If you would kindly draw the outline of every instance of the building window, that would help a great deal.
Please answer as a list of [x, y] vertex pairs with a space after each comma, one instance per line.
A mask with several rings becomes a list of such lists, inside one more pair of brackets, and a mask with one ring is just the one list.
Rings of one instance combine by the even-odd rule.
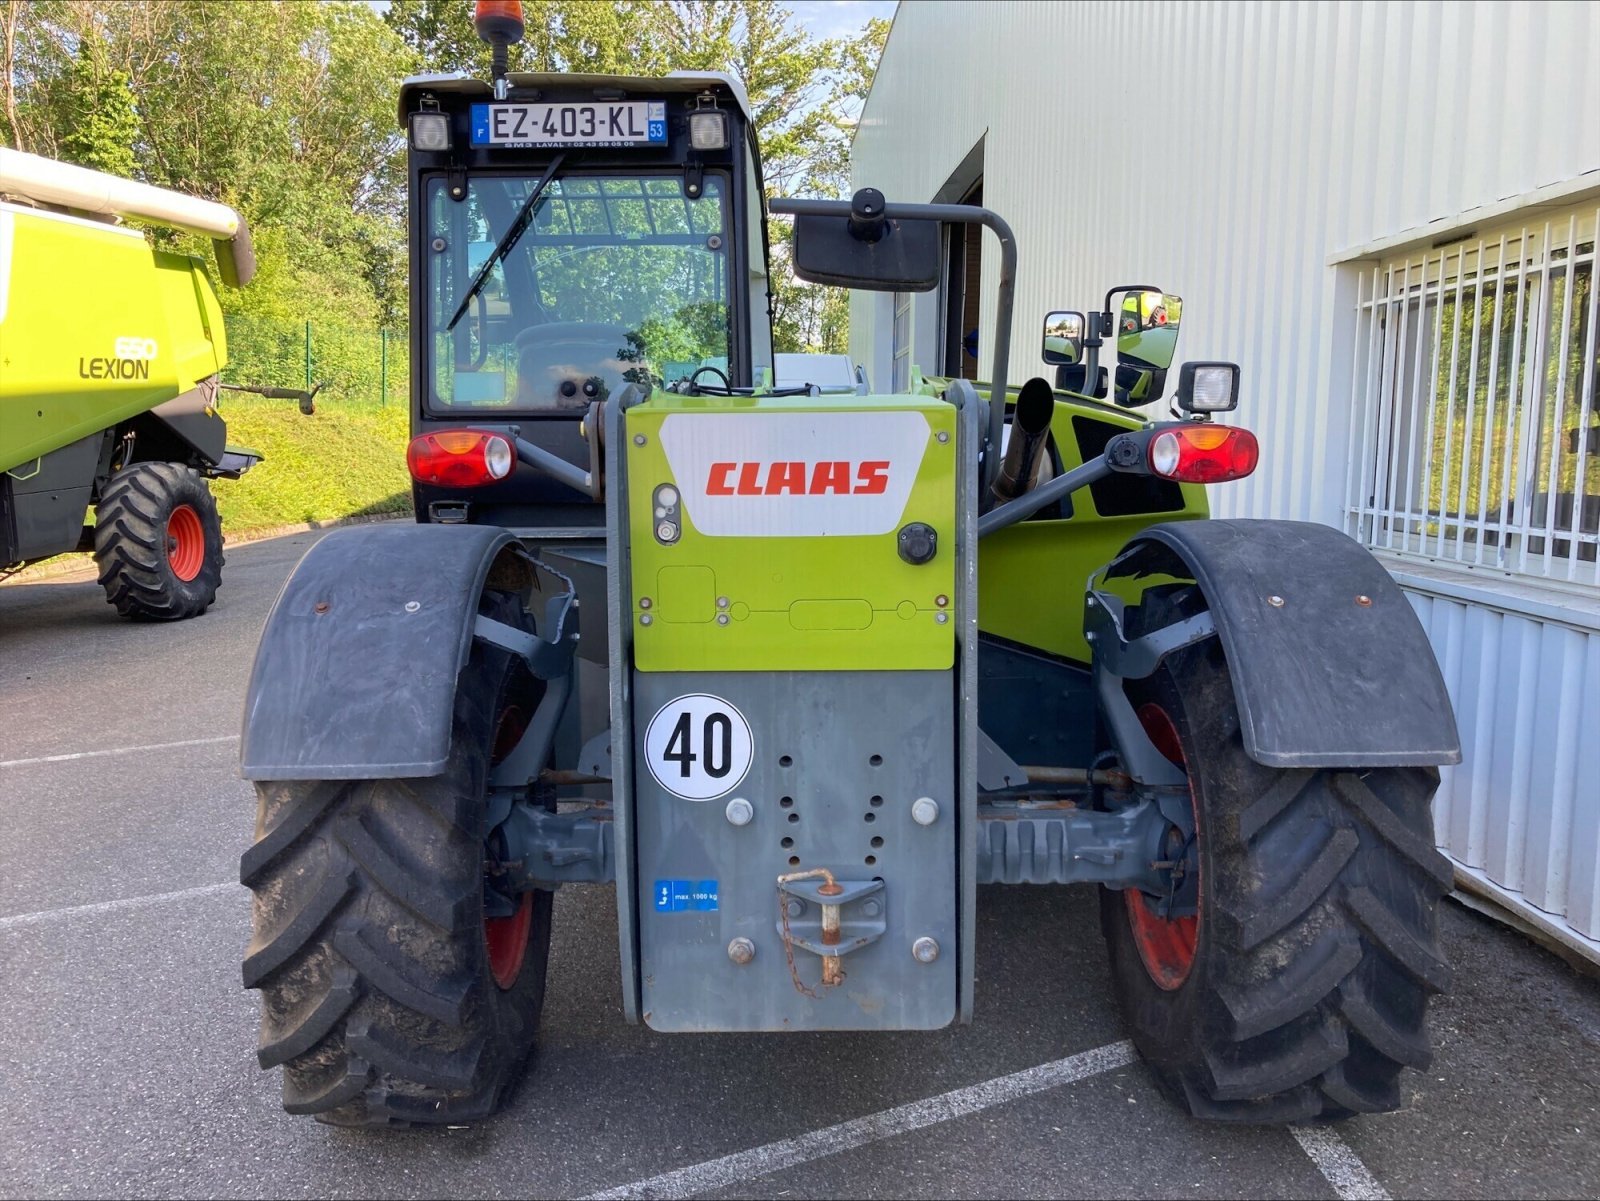
[[912, 331], [911, 322], [912, 294], [908, 292], [894, 292], [893, 300], [891, 392], [902, 393], [909, 390], [910, 379]]
[[1370, 547], [1556, 581], [1600, 582], [1596, 560], [1600, 534], [1600, 360], [1594, 292], [1598, 209], [1583, 207], [1395, 258], [1362, 275], [1358, 294], [1346, 511], [1347, 531]]

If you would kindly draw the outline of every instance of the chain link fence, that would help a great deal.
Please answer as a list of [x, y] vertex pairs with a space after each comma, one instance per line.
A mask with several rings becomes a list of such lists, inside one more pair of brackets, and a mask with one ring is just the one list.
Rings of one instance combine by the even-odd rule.
[[[221, 377], [225, 383], [309, 389], [321, 382], [317, 404], [392, 406], [406, 408], [409, 384], [409, 338], [406, 330], [354, 328], [312, 319], [289, 321], [235, 314], [225, 318], [229, 362]], [[241, 400], [249, 394], [235, 393]]]

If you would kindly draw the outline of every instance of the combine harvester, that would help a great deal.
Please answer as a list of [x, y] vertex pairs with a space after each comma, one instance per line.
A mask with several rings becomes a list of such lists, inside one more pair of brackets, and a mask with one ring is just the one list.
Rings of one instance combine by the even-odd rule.
[[216, 410], [219, 375], [227, 361], [223, 316], [214, 286], [200, 259], [154, 249], [139, 231], [117, 223], [128, 217], [213, 239], [219, 275], [231, 288], [245, 285], [255, 270], [247, 224], [234, 209], [214, 202], [0, 147], [0, 574], [64, 552], [93, 551], [109, 600], [123, 616], [161, 621], [197, 616], [214, 601], [224, 560], [221, 524], [206, 479], [237, 478], [261, 458], [257, 453], [227, 446], [225, 423]]

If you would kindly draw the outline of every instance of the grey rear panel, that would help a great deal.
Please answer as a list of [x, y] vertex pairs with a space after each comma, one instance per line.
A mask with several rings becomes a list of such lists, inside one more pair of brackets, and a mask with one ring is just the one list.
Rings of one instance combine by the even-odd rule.
[[[960, 810], [954, 750], [957, 703], [954, 672], [861, 672], [634, 674], [635, 806], [642, 1017], [662, 1031], [746, 1031], [938, 1028], [957, 1015], [957, 828]], [[726, 793], [708, 802], [681, 799], [660, 786], [638, 747], [654, 714], [686, 694], [710, 694], [733, 704], [749, 724], [753, 748], [748, 773]], [[842, 884], [882, 879], [883, 890], [842, 910], [846, 937], [882, 926], [881, 936], [842, 957], [844, 983], [832, 988], [821, 985], [821, 958], [795, 945], [791, 972], [780, 927], [778, 876], [817, 867], [830, 869]], [[939, 817], [927, 827], [912, 821], [911, 803], [922, 796], [938, 801]], [[755, 814], [747, 826], [733, 826], [725, 814], [731, 798], [747, 799]], [[911, 945], [921, 937], [936, 940], [941, 952], [931, 964], [914, 959]], [[727, 950], [735, 938], [749, 939], [756, 951], [751, 963], [736, 965]], [[791, 921], [791, 936], [817, 923], [819, 906], [811, 904]]]

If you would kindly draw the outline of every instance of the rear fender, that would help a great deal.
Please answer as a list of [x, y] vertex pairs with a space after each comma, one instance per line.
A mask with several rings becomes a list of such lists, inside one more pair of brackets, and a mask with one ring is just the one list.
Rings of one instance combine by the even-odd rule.
[[525, 594], [536, 578], [534, 564], [518, 541], [500, 527], [396, 523], [349, 527], [331, 532], [308, 551], [287, 581], [266, 621], [248, 686], [241, 746], [241, 775], [252, 780], [411, 778], [442, 774], [450, 752], [457, 678], [471, 651], [481, 597], [487, 585]]
[[1256, 762], [1280, 768], [1435, 765], [1460, 763], [1460, 743], [1452, 708], [1432, 647], [1405, 594], [1369, 551], [1339, 531], [1314, 523], [1265, 520], [1212, 520], [1157, 524], [1142, 531], [1096, 579], [1107, 582], [1155, 576], [1193, 579], [1203, 596], [1208, 612], [1129, 641], [1123, 638], [1120, 601], [1092, 582], [1085, 622], [1094, 637], [1097, 671], [1129, 679], [1149, 674], [1163, 657], [1214, 632], [1223, 646], [1239, 710], [1244, 751]]

